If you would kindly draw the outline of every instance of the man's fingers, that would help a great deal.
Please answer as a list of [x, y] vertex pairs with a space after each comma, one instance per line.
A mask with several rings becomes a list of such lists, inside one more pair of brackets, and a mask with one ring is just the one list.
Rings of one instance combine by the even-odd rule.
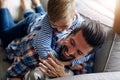
[[42, 62], [41, 63], [39, 67], [41, 71], [45, 74], [50, 77], [60, 77], [61, 76], [62, 77], [66, 75], [66, 72], [64, 71], [65, 69], [64, 70], [64, 65], [52, 55], [53, 54], [48, 53], [50, 57], [51, 58], [49, 58], [46, 60], [38, 59]]
[[53, 53], [48, 52], [48, 56], [49, 54], [50, 58], [54, 59], [52, 60], [54, 61], [59, 65], [63, 64], [56, 58], [51, 54]]
[[48, 58], [48, 61], [54, 68], [58, 66], [58, 65], [52, 58]]
[[41, 64], [41, 67], [44, 67], [47, 71], [48, 69], [51, 70], [53, 71], [51, 72], [55, 72], [55, 69], [53, 65], [55, 64], [53, 60], [53, 63], [51, 63], [49, 59], [45, 60], [41, 60], [43, 59], [39, 60], [43, 63], [39, 63]]
[[38, 64], [40, 65], [39, 68], [42, 72], [48, 76], [50, 76], [49, 72], [50, 72], [49, 68], [46, 68], [48, 67], [41, 63]]
[[56, 73], [52, 72], [49, 70], [45, 70], [44, 68], [40, 67], [39, 68], [43, 73], [49, 77], [53, 78], [51, 77], [57, 77]]
[[46, 71], [48, 70], [48, 66], [47, 68], [44, 64], [40, 63], [39, 62], [39, 66]]
[[45, 75], [50, 76], [50, 75], [44, 68], [40, 67], [39, 66], [40, 71], [42, 71]]
[[49, 69], [54, 71], [54, 66], [48, 61], [50, 60], [43, 60], [43, 64], [48, 68], [49, 68]]

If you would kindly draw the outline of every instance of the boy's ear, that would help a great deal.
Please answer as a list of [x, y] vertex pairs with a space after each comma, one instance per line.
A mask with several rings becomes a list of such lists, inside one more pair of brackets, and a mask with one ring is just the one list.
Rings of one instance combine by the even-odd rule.
[[75, 18], [77, 14], [76, 15], [76, 11], [74, 11], [73, 14], [73, 18]]

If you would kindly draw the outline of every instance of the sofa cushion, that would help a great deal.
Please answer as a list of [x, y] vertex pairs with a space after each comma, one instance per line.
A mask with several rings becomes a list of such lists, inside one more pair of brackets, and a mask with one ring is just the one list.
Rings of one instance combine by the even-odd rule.
[[120, 75], [119, 77], [120, 73], [120, 72], [105, 72], [107, 73], [102, 73], [90, 74], [86, 74], [74, 76], [70, 76], [58, 78], [52, 79], [45, 79], [48, 80], [120, 80]]
[[[102, 28], [103, 26], [105, 33], [106, 31], [106, 38], [103, 45], [95, 52], [95, 57], [94, 61], [95, 63], [94, 62], [93, 72], [101, 72], [105, 71], [106, 65], [109, 59], [110, 51], [112, 47], [115, 35], [115, 34], [112, 29], [112, 27], [106, 25], [100, 22], [101, 26]], [[80, 13], [80, 14], [85, 20], [89, 19], [87, 20], [93, 20], [91, 18], [87, 17], [84, 15]]]
[[120, 71], [120, 36], [116, 34], [115, 35], [114, 40], [112, 44], [112, 45], [108, 58], [107, 63], [106, 63], [104, 71], [108, 71], [106, 72], [110, 71], [108, 72], [116, 71]]
[[107, 36], [104, 43], [101, 48], [96, 51], [95, 56], [95, 61], [94, 68], [94, 72], [103, 72], [106, 66], [106, 64], [108, 60], [109, 55], [113, 42], [115, 34], [112, 30], [113, 29], [105, 25], [100, 26], [103, 27], [107, 34]]
[[6, 74], [7, 70], [10, 65], [5, 61], [4, 60], [7, 54], [6, 53], [4, 49], [0, 46], [0, 80], [8, 80], [6, 78]]

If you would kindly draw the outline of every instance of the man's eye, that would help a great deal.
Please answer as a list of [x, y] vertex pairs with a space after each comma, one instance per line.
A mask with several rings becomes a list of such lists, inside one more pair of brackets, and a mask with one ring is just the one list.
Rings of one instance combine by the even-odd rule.
[[80, 55], [84, 55], [83, 52], [82, 52], [79, 50], [77, 50], [77, 53]]
[[70, 39], [70, 42], [72, 46], [75, 46], [75, 43], [73, 39]]

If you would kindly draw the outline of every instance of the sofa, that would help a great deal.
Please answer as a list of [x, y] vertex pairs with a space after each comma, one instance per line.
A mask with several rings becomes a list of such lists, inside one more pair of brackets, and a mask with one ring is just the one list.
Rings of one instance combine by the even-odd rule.
[[[101, 28], [102, 26], [105, 30], [107, 34], [107, 38], [106, 38], [104, 43], [101, 48], [100, 47], [98, 51], [96, 51], [95, 56], [95, 62], [94, 66], [93, 70], [94, 68], [94, 73], [86, 74], [79, 75], [73, 76], [68, 76], [59, 78], [51, 79], [47, 79], [50, 80], [120, 80], [120, 61], [119, 63], [120, 57], [120, 36], [114, 32], [113, 31], [111, 26], [113, 25], [109, 25], [105, 24], [103, 20], [101, 21], [100, 21], [102, 25]], [[9, 63], [8, 65], [7, 63], [3, 61], [6, 54], [4, 49], [3, 49], [1, 45], [0, 46], [0, 80], [6, 80], [5, 75], [6, 71], [7, 70], [5, 69], [9, 67]], [[15, 20], [17, 20], [22, 19], [15, 16], [17, 14], [18, 16], [19, 11], [17, 12], [13, 12], [14, 13], [16, 13], [11, 16], [13, 16]], [[95, 18], [91, 18], [88, 14], [87, 17], [85, 17], [86, 15], [84, 17], [84, 15], [83, 16], [85, 19], [89, 17], [89, 19], [93, 19]], [[81, 14], [83, 14], [85, 14], [80, 11], [80, 7], [77, 7], [80, 13]], [[106, 22], [111, 24], [113, 22], [108, 22], [110, 21]], [[11, 9], [12, 9], [11, 7], [13, 6], [8, 7]], [[45, 6], [44, 6], [45, 8], [47, 7]], [[11, 10], [11, 12], [12, 14], [12, 10]], [[7, 0], [9, 1], [11, 0]], [[17, 5], [16, 7], [18, 7]], [[16, 9], [14, 10], [16, 11]]]

